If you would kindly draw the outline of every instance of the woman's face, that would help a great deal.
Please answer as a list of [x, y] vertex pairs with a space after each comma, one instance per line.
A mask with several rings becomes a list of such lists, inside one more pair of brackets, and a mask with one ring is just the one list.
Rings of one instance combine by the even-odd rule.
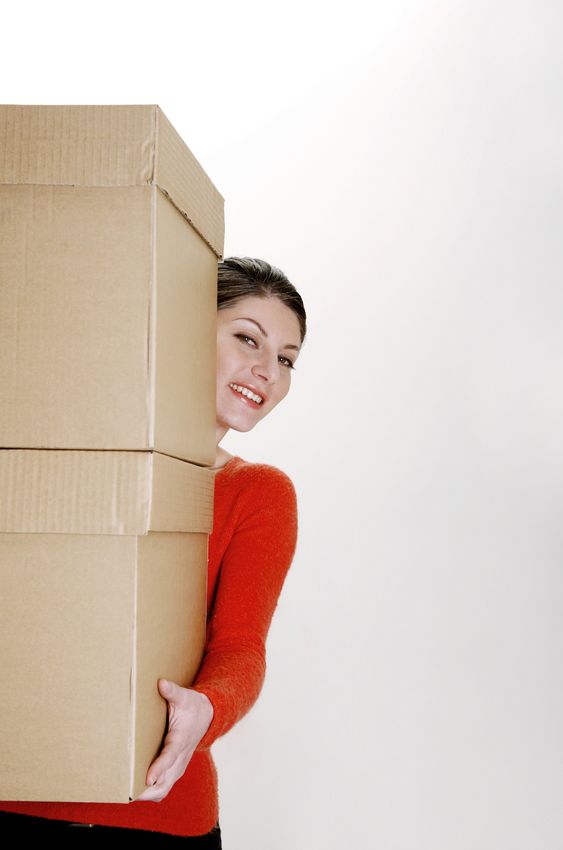
[[295, 362], [301, 345], [299, 321], [294, 312], [276, 297], [248, 296], [231, 306], [219, 310], [217, 316], [217, 434], [219, 440], [230, 428], [243, 432], [249, 431], [275, 407], [287, 394], [290, 387], [292, 366]]

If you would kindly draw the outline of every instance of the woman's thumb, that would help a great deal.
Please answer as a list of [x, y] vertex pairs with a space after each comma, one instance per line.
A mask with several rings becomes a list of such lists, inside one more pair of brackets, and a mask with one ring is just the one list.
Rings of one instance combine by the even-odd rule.
[[166, 679], [162, 678], [158, 680], [158, 687], [161, 695], [167, 699], [170, 698], [173, 692], [173, 683]]

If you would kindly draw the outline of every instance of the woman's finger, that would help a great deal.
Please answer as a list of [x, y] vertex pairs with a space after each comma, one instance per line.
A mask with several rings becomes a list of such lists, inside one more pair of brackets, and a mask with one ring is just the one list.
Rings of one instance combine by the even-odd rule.
[[[151, 764], [147, 772], [146, 781], [146, 785], [150, 787], [156, 784], [159, 780], [162, 774], [172, 767], [175, 761], [181, 754], [181, 749], [179, 743], [177, 747], [174, 746], [174, 737], [169, 729], [159, 755]], [[168, 706], [169, 728], [174, 708], [174, 699], [176, 684], [168, 680], [160, 678], [157, 683], [160, 694], [168, 701]]]
[[161, 781], [150, 787], [146, 788], [140, 796], [136, 799], [140, 801], [160, 801], [166, 797], [176, 780], [164, 783]]
[[161, 678], [158, 681], [158, 688], [161, 695], [167, 700], [169, 704], [179, 705], [182, 701], [183, 695], [186, 689], [181, 686], [174, 681]]
[[147, 773], [146, 783], [149, 787], [153, 785], [168, 771], [173, 770], [185, 760], [186, 751], [179, 736], [169, 734], [165, 739], [163, 747], [159, 755], [152, 763]]
[[147, 800], [163, 799], [169, 792], [174, 784], [183, 774], [189, 761], [184, 752], [181, 756], [175, 758], [170, 765], [164, 765], [164, 761], [160, 759], [156, 760], [150, 770], [147, 780], [148, 787], [138, 799]]

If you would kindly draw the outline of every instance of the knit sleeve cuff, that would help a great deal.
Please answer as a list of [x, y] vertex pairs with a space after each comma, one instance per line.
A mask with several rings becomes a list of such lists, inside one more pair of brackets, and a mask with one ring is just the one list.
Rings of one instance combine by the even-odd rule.
[[213, 689], [203, 685], [195, 684], [190, 688], [207, 696], [211, 703], [214, 711], [211, 723], [203, 737], [202, 737], [194, 750], [198, 751], [209, 749], [218, 736], [220, 726], [218, 709], [219, 699], [215, 694]]

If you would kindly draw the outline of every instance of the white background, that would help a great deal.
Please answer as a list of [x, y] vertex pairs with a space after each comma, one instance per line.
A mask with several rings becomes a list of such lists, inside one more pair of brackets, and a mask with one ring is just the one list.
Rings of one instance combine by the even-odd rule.
[[233, 453], [281, 466], [295, 480], [300, 506], [300, 542], [269, 634], [267, 682], [254, 709], [214, 749], [220, 777], [221, 819], [225, 850], [335, 850], [354, 846], [386, 850], [560, 850], [563, 846], [563, 542], [562, 247], [563, 207], [562, 6], [548, 0], [502, 2], [309, 2], [129, 3], [22, 2], [2, 11], [1, 98], [10, 103], [158, 103], [226, 198], [226, 253], [264, 257], [283, 268], [302, 293], [309, 315], [309, 333], [287, 400], [250, 435], [228, 435], [223, 445]]

